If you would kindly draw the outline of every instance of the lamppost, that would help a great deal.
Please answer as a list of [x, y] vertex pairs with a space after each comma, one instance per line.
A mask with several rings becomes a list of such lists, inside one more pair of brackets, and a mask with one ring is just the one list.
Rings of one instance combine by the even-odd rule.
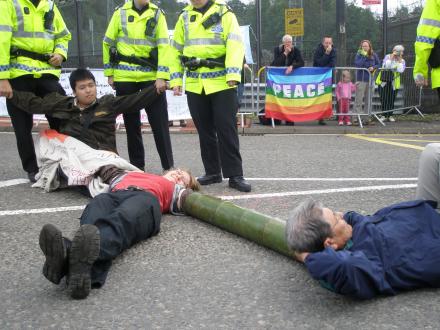
[[256, 0], [256, 9], [257, 29], [256, 33], [257, 37], [257, 57], [257, 69], [259, 69], [261, 65], [261, 40], [262, 36], [261, 29], [261, 2], [260, 0]]
[[387, 46], [388, 42], [387, 37], [387, 23], [388, 19], [387, 4], [387, 0], [383, 0], [383, 22], [382, 26], [383, 34], [383, 56], [384, 58], [387, 53]]
[[82, 57], [81, 54], [82, 54], [81, 49], [81, 35], [80, 26], [81, 28], [80, 21], [80, 17], [81, 13], [80, 2], [82, 0], [75, 0], [76, 19], [77, 31], [77, 43], [78, 59], [79, 67], [83, 67], [84, 66], [84, 62]]
[[338, 53], [337, 60], [337, 65], [342, 66], [346, 66], [346, 30], [345, 26], [346, 22], [345, 15], [345, 0], [336, 0], [336, 21], [337, 43], [337, 49]]

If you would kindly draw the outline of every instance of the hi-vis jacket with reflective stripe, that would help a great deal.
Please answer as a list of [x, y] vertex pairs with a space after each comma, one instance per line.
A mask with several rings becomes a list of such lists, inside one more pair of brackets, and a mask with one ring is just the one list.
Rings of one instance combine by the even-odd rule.
[[[105, 76], [114, 76], [114, 81], [134, 82], [151, 81], [159, 78], [169, 80], [169, 71], [167, 58], [169, 50], [169, 37], [167, 24], [165, 16], [161, 10], [155, 5], [150, 2], [149, 8], [139, 15], [137, 11], [133, 10], [133, 2], [129, 1], [120, 8], [115, 11], [107, 29], [103, 42], [103, 52], [104, 72]], [[132, 64], [122, 61], [117, 64], [110, 64], [109, 48], [115, 45], [119, 53], [126, 56], [149, 57], [150, 51], [157, 46], [158, 50], [158, 67], [157, 72], [149, 67]], [[157, 23], [152, 32], [151, 36], [146, 36], [146, 25], [148, 20], [154, 18]]]
[[[214, 4], [208, 9], [204, 15], [194, 10], [193, 6], [188, 6], [184, 9], [177, 22], [174, 33], [174, 37], [171, 43], [171, 52], [172, 54], [170, 68], [171, 72], [171, 79], [170, 83], [171, 87], [182, 86], [183, 68], [180, 62], [179, 56], [195, 57], [203, 59], [216, 58], [225, 56], [225, 68], [212, 68], [202, 67], [194, 71], [187, 71], [186, 83], [185, 90], [199, 94], [204, 90], [206, 95], [230, 88], [226, 81], [236, 81], [240, 82], [244, 55], [244, 47], [240, 29], [235, 15], [231, 12], [223, 1], [216, 0]], [[221, 21], [205, 29], [202, 24], [208, 18], [217, 12], [221, 17]]]
[[[0, 79], [12, 79], [23, 75], [30, 74], [37, 78], [44, 74], [52, 74], [59, 77], [60, 73], [60, 69], [56, 68], [45, 62], [21, 56], [14, 58], [10, 58], [10, 48], [14, 47], [42, 54], [58, 53], [66, 59], [68, 50], [68, 43], [71, 38], [71, 35], [67, 28], [59, 11], [52, 1], [42, 0], [36, 8], [30, 0], [0, 0]], [[54, 15], [53, 23], [49, 30], [44, 29], [44, 17], [53, 5]]]
[[[415, 45], [416, 60], [414, 70], [414, 78], [416, 78], [417, 74], [422, 74], [426, 80], [428, 77], [428, 60], [434, 45], [436, 39], [440, 39], [440, 0], [427, 0], [417, 29], [417, 35]], [[432, 68], [431, 76], [432, 84], [432, 88], [440, 88], [440, 67]]]

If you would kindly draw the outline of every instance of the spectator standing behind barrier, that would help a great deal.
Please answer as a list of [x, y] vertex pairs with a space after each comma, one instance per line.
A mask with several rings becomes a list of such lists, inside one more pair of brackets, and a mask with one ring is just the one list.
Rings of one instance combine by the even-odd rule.
[[433, 89], [437, 89], [440, 104], [440, 0], [427, 0], [417, 29], [417, 36], [415, 44], [415, 51], [416, 57], [414, 71], [414, 77], [415, 81], [418, 86], [428, 86], [428, 61], [432, 69], [431, 72], [431, 84]]
[[344, 123], [348, 126], [352, 125], [350, 118], [350, 116], [346, 115], [349, 111], [351, 98], [352, 98], [352, 94], [356, 89], [356, 85], [352, 83], [351, 79], [351, 75], [348, 70], [344, 70], [342, 73], [341, 81], [337, 83], [336, 90], [336, 96], [339, 106], [339, 111], [340, 115], [338, 117], [338, 122], [341, 127]]
[[[33, 124], [33, 115], [23, 111], [14, 106], [9, 100], [13, 94], [13, 90], [32, 92], [42, 97], [50, 93], [55, 92], [66, 95], [59, 81], [61, 63], [67, 59], [68, 45], [71, 36], [54, 1], [40, 0], [13, 0], [0, 2], [0, 96], [6, 96], [7, 109], [15, 132], [18, 152], [24, 169], [27, 173], [30, 182], [35, 182], [35, 175], [39, 172], [31, 132]], [[52, 129], [58, 129], [58, 121], [50, 116], [46, 116]]]
[[287, 75], [291, 73], [295, 69], [304, 66], [304, 61], [302, 57], [301, 53], [299, 49], [293, 45], [293, 38], [289, 35], [284, 35], [282, 39], [282, 44], [274, 48], [274, 58], [270, 66], [283, 67], [287, 67], [285, 74]]
[[[321, 43], [318, 46], [314, 53], [313, 62], [313, 67], [329, 67], [334, 68], [336, 65], [336, 51], [333, 47], [333, 41], [331, 36], [324, 36]], [[321, 125], [327, 125], [322, 118], [317, 122]]]
[[242, 159], [240, 153], [236, 117], [238, 111], [236, 85], [241, 79], [241, 71], [243, 63], [244, 51], [243, 40], [236, 16], [223, 1], [201, 0], [191, 0], [191, 5], [184, 8], [177, 21], [172, 44], [171, 77], [170, 83], [175, 95], [181, 95], [184, 72], [186, 76], [185, 85], [189, 109], [199, 135], [202, 161], [205, 169], [205, 175], [197, 178], [201, 185], [207, 185], [222, 182], [222, 176], [229, 179], [229, 187], [244, 192], [251, 192], [251, 186], [243, 177]]
[[379, 93], [382, 107], [382, 111], [386, 111], [380, 119], [393, 122], [396, 120], [392, 117], [393, 111], [388, 111], [394, 109], [394, 104], [401, 82], [400, 76], [404, 71], [406, 67], [405, 61], [403, 58], [404, 47], [401, 45], [396, 45], [393, 49], [392, 53], [385, 56], [383, 60], [382, 68], [379, 73], [376, 80], [376, 84], [379, 85]]
[[[172, 168], [174, 164], [169, 130], [165, 80], [169, 80], [169, 71], [167, 57], [169, 46], [169, 35], [165, 16], [159, 8], [148, 0], [133, 0], [126, 3], [115, 11], [108, 26], [103, 42], [103, 51], [104, 73], [108, 78], [108, 82], [116, 91], [117, 96], [128, 95], [139, 91], [146, 87], [154, 85], [160, 95], [150, 107], [145, 109], [147, 114], [149, 123], [152, 129], [157, 150], [160, 157], [162, 168], [166, 170]], [[145, 169], [145, 154], [142, 136], [140, 111], [123, 114], [127, 137], [128, 152], [130, 161], [133, 165], [143, 170]]]
[[336, 51], [333, 47], [333, 41], [331, 36], [324, 36], [321, 43], [318, 46], [314, 53], [313, 62], [313, 67], [332, 67], [332, 68], [336, 66]]
[[[285, 74], [287, 75], [294, 71], [294, 69], [304, 66], [304, 61], [300, 51], [297, 47], [293, 45], [293, 40], [291, 35], [284, 35], [282, 39], [282, 44], [274, 48], [274, 58], [270, 66], [283, 67], [287, 67]], [[286, 125], [294, 125], [294, 121], [286, 121]]]
[[[361, 41], [359, 49], [356, 55], [354, 65], [358, 68], [366, 69], [369, 71], [361, 70], [357, 70], [356, 79], [356, 91], [354, 109], [354, 113], [367, 113], [370, 97], [370, 91], [372, 86], [368, 84], [372, 84], [374, 78], [373, 74], [380, 66], [380, 61], [378, 55], [374, 52], [370, 41], [368, 40]], [[361, 110], [364, 104], [364, 111]], [[371, 74], [371, 80], [369, 79]]]

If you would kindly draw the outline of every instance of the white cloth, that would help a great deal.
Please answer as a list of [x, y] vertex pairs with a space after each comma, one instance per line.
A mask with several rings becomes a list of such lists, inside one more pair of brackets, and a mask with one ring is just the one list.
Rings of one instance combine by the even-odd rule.
[[95, 177], [94, 174], [98, 171], [100, 167], [107, 165], [113, 165], [121, 169], [131, 171], [140, 170], [113, 152], [93, 149], [84, 143], [72, 137], [59, 133], [54, 130], [45, 130], [40, 133], [36, 140], [35, 147], [39, 168], [39, 172], [36, 176], [37, 181], [31, 186], [44, 189], [47, 192], [53, 191], [61, 187], [58, 169], [59, 167], [67, 177], [67, 186], [87, 186], [92, 197], [104, 192], [108, 192], [108, 185], [104, 183], [100, 177]]

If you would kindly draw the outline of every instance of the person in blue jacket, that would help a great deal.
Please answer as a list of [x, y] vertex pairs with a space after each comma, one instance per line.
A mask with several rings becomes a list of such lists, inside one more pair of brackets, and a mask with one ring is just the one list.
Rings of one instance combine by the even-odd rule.
[[[368, 40], [362, 40], [358, 51], [355, 57], [354, 65], [358, 68], [356, 75], [356, 92], [354, 108], [354, 113], [368, 113], [368, 107], [370, 100], [370, 90], [373, 85], [374, 87], [374, 73], [381, 65], [378, 55], [373, 50], [372, 43]], [[362, 111], [362, 107], [364, 104], [364, 111]]]
[[367, 216], [351, 211], [344, 214], [326, 208], [319, 202], [309, 199], [295, 208], [286, 226], [286, 237], [288, 245], [295, 253], [298, 260], [304, 263], [313, 278], [317, 279], [326, 288], [338, 293], [364, 299], [368, 299], [381, 294], [393, 295], [403, 291], [423, 287], [440, 287], [440, 216], [435, 209], [437, 203], [433, 201], [419, 200], [400, 203], [383, 208], [372, 215]]

